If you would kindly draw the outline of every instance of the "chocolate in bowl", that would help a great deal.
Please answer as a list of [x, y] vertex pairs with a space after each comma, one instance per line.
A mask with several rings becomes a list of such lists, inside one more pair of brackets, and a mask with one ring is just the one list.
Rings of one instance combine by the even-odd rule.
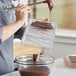
[[38, 66], [32, 66], [34, 67], [30, 67], [22, 69], [19, 71], [21, 75], [22, 76], [49, 76], [50, 71], [48, 67], [46, 66], [40, 66], [36, 67]]
[[50, 71], [51, 73], [52, 66], [54, 62], [54, 58], [52, 57], [48, 58], [50, 57], [47, 57], [40, 55], [40, 57], [39, 61], [34, 62], [32, 59], [32, 56], [25, 56], [27, 55], [23, 56], [16, 57], [16, 59], [15, 59], [17, 64], [19, 67], [19, 71], [21, 76], [50, 76]]

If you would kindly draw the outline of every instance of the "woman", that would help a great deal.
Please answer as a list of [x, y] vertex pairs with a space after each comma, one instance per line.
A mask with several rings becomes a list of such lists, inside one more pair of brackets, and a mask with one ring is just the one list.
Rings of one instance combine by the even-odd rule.
[[[4, 11], [5, 7], [6, 8], [12, 7], [11, 2], [13, 0], [0, 0], [0, 75], [2, 75], [6, 73], [12, 72], [14, 70], [13, 55], [13, 35], [21, 26], [22, 28], [23, 23], [24, 24], [26, 17], [26, 15], [30, 12], [30, 8], [29, 7], [22, 4], [19, 4], [17, 7], [17, 8], [15, 13], [13, 11]], [[15, 14], [16, 13], [16, 21], [15, 18]]]

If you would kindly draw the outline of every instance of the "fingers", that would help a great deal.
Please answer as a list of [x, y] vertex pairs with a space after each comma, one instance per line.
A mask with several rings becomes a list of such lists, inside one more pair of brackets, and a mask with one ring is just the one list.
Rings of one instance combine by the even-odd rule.
[[48, 23], [48, 19], [46, 18], [47, 19], [43, 20], [43, 22]]
[[16, 12], [16, 21], [22, 21], [20, 22], [25, 23], [26, 17], [27, 19], [27, 14], [31, 12], [29, 11], [31, 11], [29, 6], [22, 4], [18, 4], [17, 8], [15, 14]]
[[16, 11], [23, 12], [25, 12], [30, 13], [31, 11], [30, 7], [26, 5], [22, 4], [18, 4]]
[[24, 5], [22, 4], [18, 4], [17, 8], [17, 12], [18, 11], [24, 7]]

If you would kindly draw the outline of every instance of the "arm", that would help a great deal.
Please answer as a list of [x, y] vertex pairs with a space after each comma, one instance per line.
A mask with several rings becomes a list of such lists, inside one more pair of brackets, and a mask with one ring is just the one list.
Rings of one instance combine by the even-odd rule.
[[3, 30], [2, 35], [2, 41], [5, 41], [6, 40], [16, 32], [23, 24], [21, 21], [17, 21], [15, 22], [10, 24], [6, 26], [2, 27], [2, 32]]
[[22, 5], [24, 4], [20, 4], [17, 6], [16, 13], [16, 21], [13, 23], [9, 24], [6, 26], [2, 27], [2, 33], [3, 31], [2, 36], [2, 41], [6, 40], [7, 39], [11, 36], [21, 27], [23, 27], [21, 26], [25, 23], [26, 15], [30, 12], [30, 8], [27, 6]]

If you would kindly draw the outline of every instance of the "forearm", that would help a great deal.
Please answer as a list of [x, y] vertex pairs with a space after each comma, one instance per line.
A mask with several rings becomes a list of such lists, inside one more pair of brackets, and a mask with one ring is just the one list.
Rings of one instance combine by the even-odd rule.
[[5, 41], [6, 40], [14, 34], [24, 23], [22, 21], [19, 21], [12, 23], [3, 27], [2, 29], [3, 29], [2, 37], [2, 41]]

